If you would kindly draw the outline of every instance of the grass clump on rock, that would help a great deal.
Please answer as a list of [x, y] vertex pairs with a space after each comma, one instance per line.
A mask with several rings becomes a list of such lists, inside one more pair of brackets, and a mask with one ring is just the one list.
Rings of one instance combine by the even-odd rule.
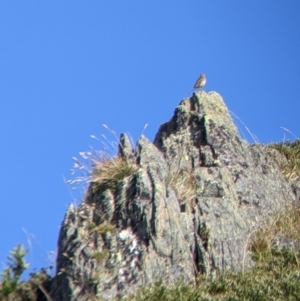
[[272, 254], [272, 250], [277, 246], [280, 241], [296, 245], [299, 245], [299, 251], [300, 249], [300, 203], [296, 203], [289, 206], [282, 212], [277, 212], [268, 222], [265, 227], [256, 232], [251, 244], [251, 249], [256, 259], [263, 260], [270, 257]]
[[96, 261], [100, 263], [101, 262], [107, 259], [109, 255], [109, 253], [108, 249], [103, 249], [105, 250], [99, 251], [94, 252], [93, 256], [92, 256]]
[[131, 176], [133, 174], [138, 170], [138, 166], [134, 163], [129, 160], [117, 156], [112, 158], [105, 158], [98, 161], [94, 162], [94, 169], [91, 175], [92, 189], [94, 191], [110, 189], [114, 192], [116, 191], [118, 182], [122, 180], [127, 177]]
[[277, 150], [282, 154], [284, 155], [287, 161], [288, 162], [281, 162], [280, 166], [285, 177], [289, 180], [293, 180], [299, 177], [300, 177], [300, 139], [297, 140], [293, 142], [288, 141], [280, 143], [276, 143], [268, 145], [268, 147], [273, 148]]
[[133, 144], [125, 134], [121, 135], [120, 142], [115, 132], [109, 129], [107, 125], [102, 126], [115, 136], [115, 141], [110, 141], [103, 135], [104, 141], [100, 140], [92, 134], [91, 138], [101, 141], [104, 146], [99, 150], [92, 147], [87, 151], [79, 152], [80, 158], [73, 157], [74, 163], [70, 173], [73, 175], [80, 173], [80, 175], [66, 181], [67, 184], [81, 186], [82, 184], [84, 189], [86, 184], [92, 188], [93, 192], [102, 191], [109, 189], [114, 193], [117, 190], [118, 182], [135, 173], [140, 168], [135, 162], [133, 151]]
[[166, 179], [166, 182], [167, 186], [173, 189], [177, 197], [180, 204], [182, 203], [186, 203], [191, 204], [192, 202], [195, 198], [197, 193], [196, 188], [196, 184], [194, 175], [190, 172], [185, 170], [180, 170], [174, 173], [170, 171]]
[[93, 223], [90, 223], [89, 228], [90, 233], [96, 232], [101, 235], [104, 234], [109, 233], [107, 232], [112, 232], [116, 227], [115, 225], [109, 222], [106, 221], [102, 223], [98, 225], [97, 225]]

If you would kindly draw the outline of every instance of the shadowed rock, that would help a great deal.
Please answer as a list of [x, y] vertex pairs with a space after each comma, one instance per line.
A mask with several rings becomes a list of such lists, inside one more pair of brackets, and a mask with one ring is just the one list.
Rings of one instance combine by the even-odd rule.
[[[160, 127], [153, 144], [143, 137], [140, 138], [133, 154], [127, 135], [121, 135], [119, 155], [138, 164], [139, 170], [129, 177], [120, 180], [116, 191], [95, 191], [90, 187], [82, 204], [77, 208], [70, 206], [63, 221], [58, 242], [57, 274], [55, 278], [52, 293], [54, 300], [66, 301], [73, 300], [92, 300], [93, 296], [107, 300], [133, 293], [142, 285], [148, 285], [158, 280], [163, 280], [167, 285], [178, 281], [193, 282], [199, 273], [216, 274], [228, 269], [237, 271], [253, 266], [247, 246], [251, 235], [274, 211], [283, 210], [286, 204], [294, 201], [295, 195], [282, 175], [274, 157], [265, 147], [258, 145], [250, 145], [241, 139], [237, 130], [220, 95], [214, 92], [208, 94], [199, 92], [181, 102], [170, 121]], [[194, 190], [192, 198], [182, 198], [176, 186], [188, 182], [186, 188]], [[191, 181], [184, 182], [184, 176], [191, 177]], [[181, 183], [174, 181], [179, 178]]]

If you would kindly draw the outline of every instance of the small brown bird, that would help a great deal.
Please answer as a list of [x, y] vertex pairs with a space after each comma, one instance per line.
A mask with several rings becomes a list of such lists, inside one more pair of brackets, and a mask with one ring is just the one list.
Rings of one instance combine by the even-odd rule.
[[200, 89], [198, 88], [202, 89], [206, 83], [206, 78], [205, 74], [201, 74], [197, 80], [194, 86], [192, 91], [196, 89]]

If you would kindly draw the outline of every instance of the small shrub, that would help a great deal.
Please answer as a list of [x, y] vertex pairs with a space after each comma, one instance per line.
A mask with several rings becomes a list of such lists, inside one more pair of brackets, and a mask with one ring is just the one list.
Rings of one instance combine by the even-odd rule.
[[20, 281], [20, 278], [24, 271], [28, 268], [29, 264], [25, 262], [25, 256], [28, 251], [24, 249], [22, 245], [19, 245], [11, 251], [8, 260], [8, 266], [2, 273], [2, 278], [0, 281], [0, 300], [3, 301], [52, 301], [49, 293], [51, 284], [51, 278], [43, 269], [37, 273], [31, 273], [29, 281]]
[[8, 257], [8, 266], [2, 273], [2, 278], [0, 284], [0, 297], [4, 298], [5, 297], [9, 296], [11, 293], [15, 292], [19, 283], [20, 277], [25, 270], [29, 267], [29, 264], [25, 262], [25, 257], [28, 251], [24, 249], [22, 245], [19, 245], [11, 251], [10, 250], [10, 255]]

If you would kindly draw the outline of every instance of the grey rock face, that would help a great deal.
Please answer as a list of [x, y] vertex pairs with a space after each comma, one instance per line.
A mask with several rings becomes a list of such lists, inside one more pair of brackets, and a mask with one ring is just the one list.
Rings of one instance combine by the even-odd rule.
[[[249, 145], [241, 139], [237, 129], [233, 123], [221, 96], [214, 92], [209, 94], [199, 92], [181, 102], [171, 120], [160, 127], [153, 144], [143, 137], [138, 142], [135, 152], [130, 148], [128, 138], [123, 134], [121, 138], [119, 155], [136, 162], [140, 168], [135, 174], [120, 181], [116, 192], [108, 190], [95, 192], [90, 188], [83, 203], [77, 208], [70, 205], [61, 228], [58, 246], [57, 273], [54, 282], [52, 293], [53, 299], [63, 301], [92, 300], [92, 295], [107, 300], [133, 293], [142, 285], [148, 285], [160, 279], [169, 284], [178, 281], [193, 282], [199, 273], [217, 274], [227, 269], [239, 270], [253, 266], [247, 246], [252, 233], [275, 211], [283, 209], [286, 204], [294, 201], [295, 195], [283, 177], [273, 156], [263, 146]], [[193, 189], [194, 193], [192, 199], [181, 197], [176, 185], [181, 185], [185, 176], [191, 177], [191, 185], [184, 190]], [[181, 179], [178, 183], [173, 179]]]

